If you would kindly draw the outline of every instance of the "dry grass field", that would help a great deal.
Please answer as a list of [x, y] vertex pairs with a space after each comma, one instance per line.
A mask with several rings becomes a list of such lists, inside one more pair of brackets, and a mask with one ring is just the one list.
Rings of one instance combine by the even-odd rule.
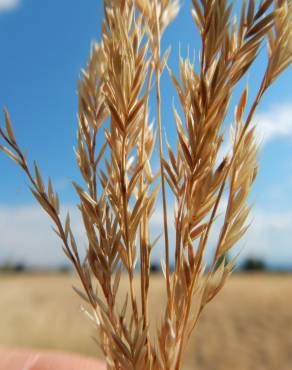
[[[292, 366], [292, 275], [234, 275], [223, 291], [206, 310], [191, 341], [185, 358], [184, 369], [213, 370], [291, 370]], [[79, 284], [73, 275], [0, 275], [0, 346], [15, 346], [74, 351], [90, 355], [98, 353], [96, 345], [90, 337], [93, 332], [91, 325], [80, 312], [80, 301], [71, 288], [72, 284]], [[160, 275], [152, 277], [155, 283], [151, 293], [152, 303], [151, 311], [153, 319], [151, 324], [155, 325], [155, 318], [159, 316], [162, 307], [164, 286]]]

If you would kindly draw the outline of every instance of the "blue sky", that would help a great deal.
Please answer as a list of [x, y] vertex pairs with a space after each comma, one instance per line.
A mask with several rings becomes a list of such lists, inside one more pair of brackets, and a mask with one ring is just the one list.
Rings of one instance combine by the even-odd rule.
[[[65, 207], [73, 210], [77, 199], [70, 185], [71, 179], [79, 179], [73, 151], [76, 134], [76, 121], [77, 104], [76, 85], [81, 69], [86, 63], [91, 41], [99, 38], [102, 15], [102, 0], [0, 0], [0, 106], [8, 106], [16, 133], [20, 143], [29, 149], [29, 158], [36, 158], [45, 177], [51, 175]], [[251, 218], [253, 224], [240, 247], [245, 246], [241, 256], [259, 256], [274, 264], [292, 264], [292, 72], [290, 68], [274, 85], [263, 100], [255, 120], [259, 127], [259, 136], [263, 138], [260, 156], [260, 172], [251, 197], [254, 206]], [[27, 188], [25, 179], [15, 165], [2, 155], [0, 159], [1, 178], [0, 187], [0, 260], [22, 260], [36, 264], [48, 265], [65, 262], [59, 245], [50, 228], [50, 223], [35, 204]], [[179, 16], [166, 32], [163, 44], [165, 49], [169, 43], [173, 45], [169, 64], [172, 69], [177, 70], [179, 47], [183, 56], [193, 55], [193, 48], [198, 53], [199, 46], [197, 33], [189, 11], [191, 2], [184, 0]], [[171, 107], [175, 92], [166, 73], [163, 78], [163, 121], [169, 137], [174, 137], [174, 123]], [[263, 68], [265, 49], [263, 54], [249, 75], [248, 79], [251, 97], [259, 83]], [[72, 211], [80, 241], [84, 244], [79, 218], [76, 212]]]

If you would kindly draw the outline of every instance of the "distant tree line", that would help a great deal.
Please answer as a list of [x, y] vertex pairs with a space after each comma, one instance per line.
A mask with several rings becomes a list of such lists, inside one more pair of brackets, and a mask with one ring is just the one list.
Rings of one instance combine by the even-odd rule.
[[22, 262], [3, 261], [5, 262], [0, 263], [0, 272], [5, 273], [18, 273], [27, 272], [50, 271], [54, 271], [63, 273], [67, 273], [72, 271], [71, 265], [67, 264], [62, 264], [58, 266], [49, 268], [43, 268], [33, 267], [29, 266]]
[[[267, 271], [268, 268], [265, 262], [261, 258], [248, 257], [239, 267], [239, 271], [251, 272], [256, 271], [260, 272], [261, 271]], [[0, 272], [8, 272], [19, 273], [23, 272], [36, 270], [29, 267], [22, 262], [18, 262], [4, 261], [0, 266]], [[162, 272], [161, 264], [157, 261], [153, 261], [150, 266], [150, 270], [153, 274]], [[65, 273], [72, 270], [70, 266], [66, 264], [61, 265], [56, 267], [57, 268], [47, 269], [48, 270], [52, 270]], [[225, 259], [225, 263], [228, 263], [230, 257], [226, 256]], [[170, 266], [173, 272], [174, 266]]]
[[258, 258], [254, 258], [248, 257], [244, 262], [241, 269], [244, 271], [248, 272], [255, 271], [264, 271], [268, 270], [268, 269], [265, 262], [262, 260]]
[[[259, 258], [249, 257], [245, 259], [245, 261], [239, 266], [238, 270], [240, 271], [249, 272], [257, 272], [266, 271], [269, 269], [264, 261], [265, 260], [263, 260]], [[153, 274], [162, 272], [161, 264], [157, 261], [153, 261], [150, 267], [150, 270]], [[225, 258], [225, 263], [227, 263], [231, 260], [227, 254], [224, 258]], [[222, 261], [222, 259], [221, 258], [216, 267], [218, 267]], [[172, 272], [173, 270], [173, 265], [172, 267]]]

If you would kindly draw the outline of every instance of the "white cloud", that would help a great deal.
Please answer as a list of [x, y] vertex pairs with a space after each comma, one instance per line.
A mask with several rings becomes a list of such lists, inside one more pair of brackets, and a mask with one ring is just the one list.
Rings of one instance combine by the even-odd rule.
[[20, 4], [20, 0], [0, 0], [0, 11], [3, 11], [15, 9]]
[[[260, 258], [271, 264], [278, 266], [283, 265], [292, 265], [292, 234], [291, 230], [292, 220], [292, 211], [280, 211], [266, 210], [255, 206], [252, 210], [250, 218], [250, 227], [243, 238], [234, 249], [232, 253], [234, 255], [240, 254], [238, 259], [238, 263], [248, 257]], [[163, 232], [163, 213], [160, 207], [155, 212], [151, 224], [152, 238]], [[219, 217], [213, 228], [209, 241], [208, 250], [206, 257], [211, 257], [212, 251], [217, 240], [219, 231], [220, 223], [223, 217]], [[173, 252], [174, 248], [175, 232], [173, 225], [173, 210], [170, 210], [168, 218], [170, 223], [169, 234], [170, 244]], [[164, 240], [162, 236], [153, 254], [157, 258], [164, 254]], [[218, 213], [222, 215], [226, 205], [226, 200], [224, 197]]]
[[[7, 206], [0, 205], [0, 262], [22, 262], [29, 265], [47, 266], [58, 265], [68, 263], [67, 259], [64, 255], [61, 246], [61, 242], [52, 229], [52, 223], [46, 214], [37, 205]], [[85, 247], [85, 240], [82, 225], [78, 212], [73, 206], [68, 206], [63, 209], [69, 209], [72, 223], [72, 228], [75, 232], [75, 236], [81, 248]]]
[[272, 211], [255, 208], [252, 214], [253, 219], [250, 228], [245, 236], [244, 247], [242, 257], [248, 256], [259, 257], [264, 259], [269, 262], [277, 265], [282, 264], [292, 265], [292, 235], [291, 231], [292, 219], [292, 211]]
[[[0, 206], [0, 263], [7, 261], [18, 262], [20, 261], [30, 265], [45, 266], [57, 266], [68, 262], [61, 248], [61, 243], [52, 230], [50, 220], [38, 206], [24, 205], [22, 206]], [[252, 213], [252, 223], [246, 235], [235, 250], [241, 253], [239, 261], [249, 256], [262, 258], [270, 263], [278, 265], [292, 263], [292, 235], [291, 231], [292, 219], [292, 211], [277, 212], [269, 211], [255, 207]], [[70, 205], [64, 209], [69, 209], [72, 221], [72, 227], [81, 250], [85, 251], [85, 238], [80, 216], [74, 207]], [[159, 207], [151, 220], [151, 234], [153, 239], [163, 232], [163, 213]], [[169, 221], [170, 225], [169, 232], [171, 249], [173, 255], [174, 247], [175, 233], [173, 225], [173, 210], [169, 210]], [[164, 240], [162, 236], [153, 253], [154, 258], [160, 259], [164, 254]], [[214, 246], [219, 225], [216, 224], [210, 239], [209, 247]]]
[[[292, 102], [290, 103], [284, 103], [277, 105], [275, 105], [265, 111], [257, 113], [253, 119], [253, 123], [256, 127], [257, 131], [257, 142], [261, 144], [260, 146], [262, 147], [270, 142], [275, 139], [284, 138], [292, 138]], [[226, 155], [232, 152], [232, 145], [230, 136], [228, 131], [226, 134], [225, 139], [219, 151], [218, 158], [217, 162], [220, 163]]]
[[273, 106], [265, 112], [259, 113], [256, 115], [254, 121], [258, 128], [258, 133], [259, 137], [263, 140], [263, 145], [270, 141], [277, 138], [283, 138], [292, 137], [292, 103], [288, 104], [289, 103], [283, 104]]

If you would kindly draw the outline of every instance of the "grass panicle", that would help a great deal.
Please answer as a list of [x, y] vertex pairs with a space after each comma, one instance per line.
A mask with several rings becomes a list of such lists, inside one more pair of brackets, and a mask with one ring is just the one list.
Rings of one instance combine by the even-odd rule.
[[[256, 134], [253, 117], [264, 93], [281, 73], [290, 65], [292, 56], [292, 2], [288, 0], [243, 1], [239, 16], [235, 18], [232, 1], [224, 0], [192, 0], [192, 16], [201, 36], [201, 50], [199, 59], [195, 62], [179, 57], [179, 77], [167, 69], [177, 93], [180, 107], [173, 108], [177, 137], [177, 147], [172, 147], [162, 138], [161, 95], [161, 76], [165, 71], [170, 50], [161, 55], [161, 41], [165, 30], [178, 13], [180, 3], [176, 0], [104, 0], [105, 18], [102, 29], [102, 40], [92, 47], [87, 67], [83, 72], [78, 85], [79, 107], [76, 158], [83, 180], [82, 184], [73, 183], [79, 198], [79, 206], [87, 236], [87, 251], [85, 259], [81, 260], [68, 214], [65, 220], [61, 220], [59, 199], [50, 180], [46, 184], [36, 163], [31, 168], [14, 135], [9, 114], [5, 110], [5, 127], [0, 129], [0, 134], [4, 142], [1, 149], [21, 167], [29, 179], [31, 192], [53, 222], [55, 232], [62, 241], [64, 252], [74, 266], [84, 290], [75, 289], [88, 306], [88, 312], [95, 326], [108, 369], [179, 370], [188, 340], [205, 307], [223, 287], [234, 266], [234, 261], [228, 262], [224, 258], [246, 231], [249, 212], [248, 197], [258, 171]], [[150, 220], [155, 209], [160, 189], [163, 214], [165, 257], [163, 265], [167, 297], [161, 320], [157, 322], [156, 330], [150, 335], [149, 297], [151, 253], [155, 243], [155, 236], [151, 235]], [[230, 127], [231, 148], [224, 158], [220, 160], [220, 151], [227, 135], [224, 124], [235, 88], [247, 76], [265, 42], [267, 46], [267, 63], [260, 86], [253, 101], [248, 99], [248, 85], [244, 88], [235, 110], [233, 123]], [[215, 221], [221, 222], [210, 267], [205, 267], [205, 259]], [[172, 196], [175, 204], [174, 211], [175, 240], [169, 240], [168, 199]], [[157, 127], [149, 120], [149, 97], [156, 95]], [[128, 296], [119, 297], [119, 286], [122, 272], [128, 276]], [[152, 171], [153, 151], [157, 145], [159, 152], [159, 172]], [[141, 269], [139, 288], [134, 283], [134, 274], [138, 260]], [[169, 270], [173, 250], [174, 272]]]

